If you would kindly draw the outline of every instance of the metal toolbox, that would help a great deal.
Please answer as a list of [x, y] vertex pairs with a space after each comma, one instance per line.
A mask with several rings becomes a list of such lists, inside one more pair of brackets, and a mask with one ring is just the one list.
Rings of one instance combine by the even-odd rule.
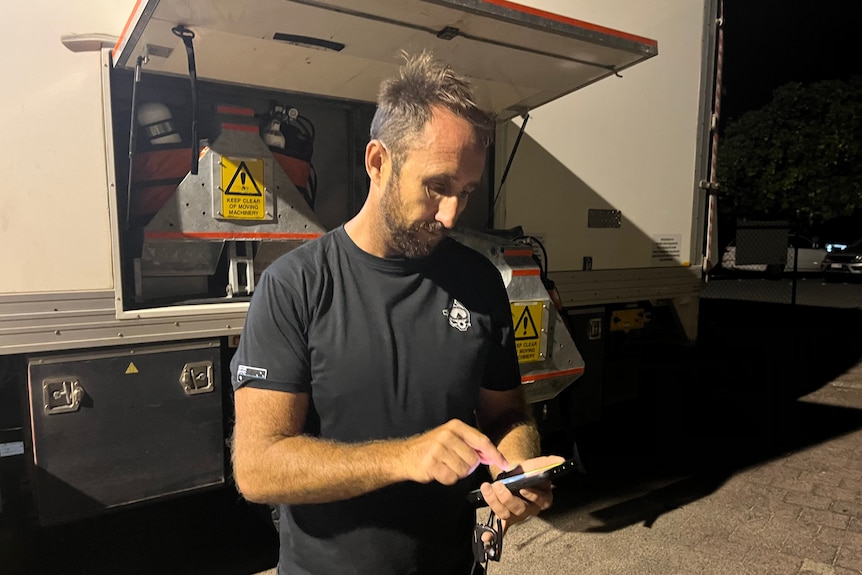
[[224, 483], [225, 467], [219, 340], [211, 340], [171, 345], [130, 347], [71, 355], [49, 355], [28, 357], [28, 381], [31, 416], [33, 486], [40, 518], [47, 523], [93, 514], [104, 509]]

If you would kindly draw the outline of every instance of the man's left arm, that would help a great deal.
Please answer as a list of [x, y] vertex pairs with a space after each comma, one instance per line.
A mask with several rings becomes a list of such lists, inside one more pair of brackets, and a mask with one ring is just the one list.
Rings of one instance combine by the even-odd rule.
[[[499, 450], [511, 464], [519, 466], [525, 471], [563, 461], [562, 457], [554, 456], [540, 457], [540, 437], [521, 386], [505, 392], [481, 389], [477, 418], [480, 429], [496, 443]], [[481, 484], [482, 494], [491, 509], [508, 526], [535, 515], [549, 507], [553, 499], [550, 482], [522, 489], [515, 495], [503, 484], [496, 482]], [[491, 467], [491, 473], [494, 478], [503, 470]]]

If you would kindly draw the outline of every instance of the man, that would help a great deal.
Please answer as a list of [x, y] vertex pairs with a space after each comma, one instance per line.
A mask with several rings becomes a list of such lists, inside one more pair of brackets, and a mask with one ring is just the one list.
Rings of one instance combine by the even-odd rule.
[[[468, 574], [473, 562], [470, 547], [475, 514], [465, 497], [478, 482], [475, 468], [486, 463], [494, 475], [519, 463], [526, 470], [550, 463], [548, 458], [538, 458], [538, 435], [527, 414], [520, 381], [507, 296], [497, 269], [483, 256], [446, 237], [482, 179], [487, 145], [493, 133], [493, 119], [474, 104], [467, 83], [427, 53], [406, 60], [399, 76], [383, 83], [364, 158], [371, 188], [362, 210], [342, 227], [281, 257], [264, 272], [252, 299], [239, 349], [231, 364], [236, 414], [232, 460], [237, 486], [247, 500], [280, 504], [280, 574]], [[549, 484], [527, 489], [515, 496], [500, 484], [481, 484], [482, 494], [496, 515], [510, 525], [549, 507], [552, 498]]]

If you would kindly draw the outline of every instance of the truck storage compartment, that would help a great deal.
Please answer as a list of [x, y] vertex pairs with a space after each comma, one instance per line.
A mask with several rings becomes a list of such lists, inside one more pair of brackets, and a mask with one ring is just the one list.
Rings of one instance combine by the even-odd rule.
[[361, 156], [355, 147], [364, 144], [373, 107], [367, 104], [341, 102], [281, 92], [197, 82], [194, 91], [194, 108], [188, 79], [143, 73], [139, 78], [118, 68], [111, 73], [112, 129], [118, 188], [116, 202], [120, 223], [120, 262], [123, 310], [134, 310], [185, 304], [243, 301], [251, 294], [262, 270], [275, 258], [347, 220], [360, 200], [354, 197], [365, 182], [355, 181]]
[[31, 417], [33, 487], [40, 519], [47, 523], [93, 514], [108, 508], [220, 484], [225, 480], [224, 432], [221, 395], [221, 365], [218, 339], [159, 346], [140, 346], [65, 355], [34, 355], [27, 360]]

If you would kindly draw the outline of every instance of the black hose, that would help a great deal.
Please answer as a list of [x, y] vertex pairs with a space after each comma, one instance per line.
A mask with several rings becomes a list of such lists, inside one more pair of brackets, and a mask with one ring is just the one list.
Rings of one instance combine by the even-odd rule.
[[542, 261], [539, 262], [540, 266], [541, 275], [543, 282], [547, 280], [548, 264], [548, 258], [546, 249], [542, 242], [537, 237], [525, 235], [515, 239], [515, 241], [522, 240], [526, 240], [532, 245], [534, 243], [538, 245], [542, 253]]

